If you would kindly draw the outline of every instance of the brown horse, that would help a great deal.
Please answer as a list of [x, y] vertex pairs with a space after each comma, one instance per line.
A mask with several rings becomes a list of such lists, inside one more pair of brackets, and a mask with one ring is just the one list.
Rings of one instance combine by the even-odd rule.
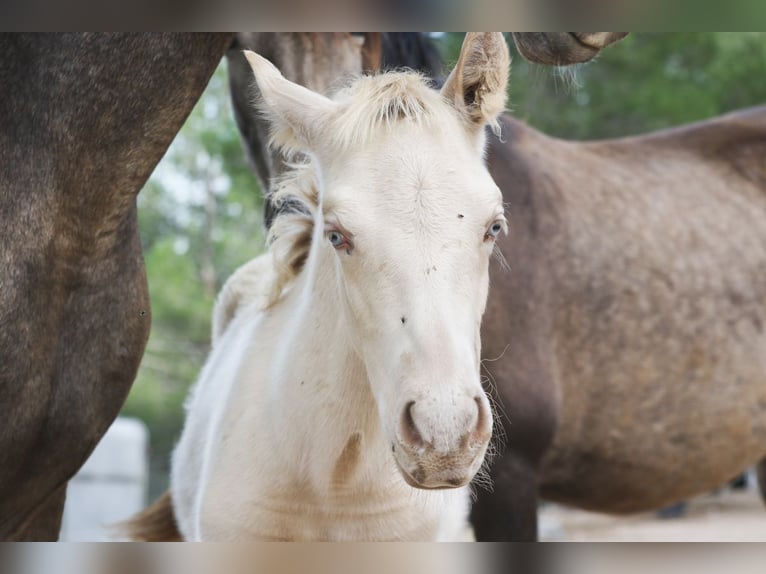
[[[67, 481], [78, 470], [118, 412], [132, 384], [149, 331], [150, 316], [143, 260], [136, 225], [135, 198], [196, 102], [232, 39], [232, 34], [72, 34], [50, 35], [7, 34], [0, 36], [0, 82], [4, 87], [0, 100], [0, 276], [0, 408], [0, 540], [55, 539], [58, 535]], [[534, 39], [526, 56], [535, 57]], [[536, 39], [542, 53], [546, 37]]]
[[587, 143], [569, 142], [551, 138], [507, 116], [503, 123], [503, 138], [490, 140], [488, 162], [510, 208], [510, 234], [499, 243], [512, 271], [496, 267], [482, 334], [492, 391], [505, 410], [506, 452], [493, 464], [494, 493], [480, 491], [471, 517], [480, 539], [534, 538], [537, 490], [543, 498], [595, 511], [622, 513], [653, 509], [716, 488], [766, 454], [766, 222], [766, 106], [642, 137]]

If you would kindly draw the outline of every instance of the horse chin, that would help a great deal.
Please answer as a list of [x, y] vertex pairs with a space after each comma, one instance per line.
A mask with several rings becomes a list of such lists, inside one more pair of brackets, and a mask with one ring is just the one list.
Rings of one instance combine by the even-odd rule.
[[411, 472], [405, 469], [404, 465], [394, 456], [395, 461], [400, 474], [406, 483], [411, 487], [423, 490], [442, 490], [459, 488], [468, 485], [476, 473], [468, 469], [463, 473], [456, 472], [452, 469], [434, 473], [426, 473], [420, 464], [415, 463], [415, 469]]
[[515, 45], [524, 58], [531, 62], [538, 64], [556, 66], [577, 64], [586, 62], [592, 59], [600, 52], [600, 48], [586, 43], [572, 33], [523, 33], [514, 35]]

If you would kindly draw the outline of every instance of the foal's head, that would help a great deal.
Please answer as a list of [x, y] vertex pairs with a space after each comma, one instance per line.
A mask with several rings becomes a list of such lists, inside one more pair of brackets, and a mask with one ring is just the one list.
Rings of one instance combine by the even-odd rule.
[[480, 324], [488, 292], [488, 263], [497, 236], [506, 229], [501, 194], [484, 166], [484, 126], [493, 125], [504, 108], [509, 61], [507, 46], [501, 34], [477, 33], [467, 35], [459, 61], [440, 93], [431, 89], [421, 77], [410, 73], [392, 73], [362, 78], [331, 100], [285, 80], [268, 61], [248, 52], [277, 145], [309, 155], [320, 192], [313, 213], [313, 238], [307, 266], [318, 265], [316, 279], [332, 286], [340, 303], [339, 317], [348, 330], [345, 344], [363, 360], [384, 430], [401, 473], [410, 485], [423, 488], [457, 487], [468, 483], [481, 465], [491, 435], [492, 415], [479, 379]]

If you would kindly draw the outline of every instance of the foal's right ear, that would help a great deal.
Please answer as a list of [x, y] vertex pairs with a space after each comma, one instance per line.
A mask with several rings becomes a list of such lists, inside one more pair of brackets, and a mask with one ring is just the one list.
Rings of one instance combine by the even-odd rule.
[[279, 71], [270, 61], [251, 51], [244, 51], [245, 56], [252, 68], [261, 97], [256, 104], [265, 114], [272, 126], [272, 141], [279, 147], [306, 152], [316, 149], [322, 133], [337, 107], [336, 103], [325, 97], [304, 87], [285, 79]]
[[477, 131], [487, 124], [497, 127], [497, 117], [505, 110], [507, 84], [510, 67], [510, 57], [508, 47], [502, 34], [498, 32], [469, 32], [465, 37], [457, 64], [447, 79], [441, 91], [442, 95], [460, 112]]

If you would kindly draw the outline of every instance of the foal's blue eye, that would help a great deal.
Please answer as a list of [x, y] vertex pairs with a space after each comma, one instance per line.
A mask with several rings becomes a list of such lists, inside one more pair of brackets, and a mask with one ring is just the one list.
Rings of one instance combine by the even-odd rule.
[[503, 229], [503, 224], [498, 221], [491, 225], [487, 231], [485, 238], [488, 239], [494, 239], [501, 233]]
[[340, 232], [336, 231], [331, 231], [327, 233], [327, 237], [330, 242], [335, 248], [339, 248], [343, 247], [346, 242], [345, 238]]
[[328, 238], [331, 244], [337, 247], [343, 244], [343, 236], [339, 232], [335, 231], [328, 232]]

